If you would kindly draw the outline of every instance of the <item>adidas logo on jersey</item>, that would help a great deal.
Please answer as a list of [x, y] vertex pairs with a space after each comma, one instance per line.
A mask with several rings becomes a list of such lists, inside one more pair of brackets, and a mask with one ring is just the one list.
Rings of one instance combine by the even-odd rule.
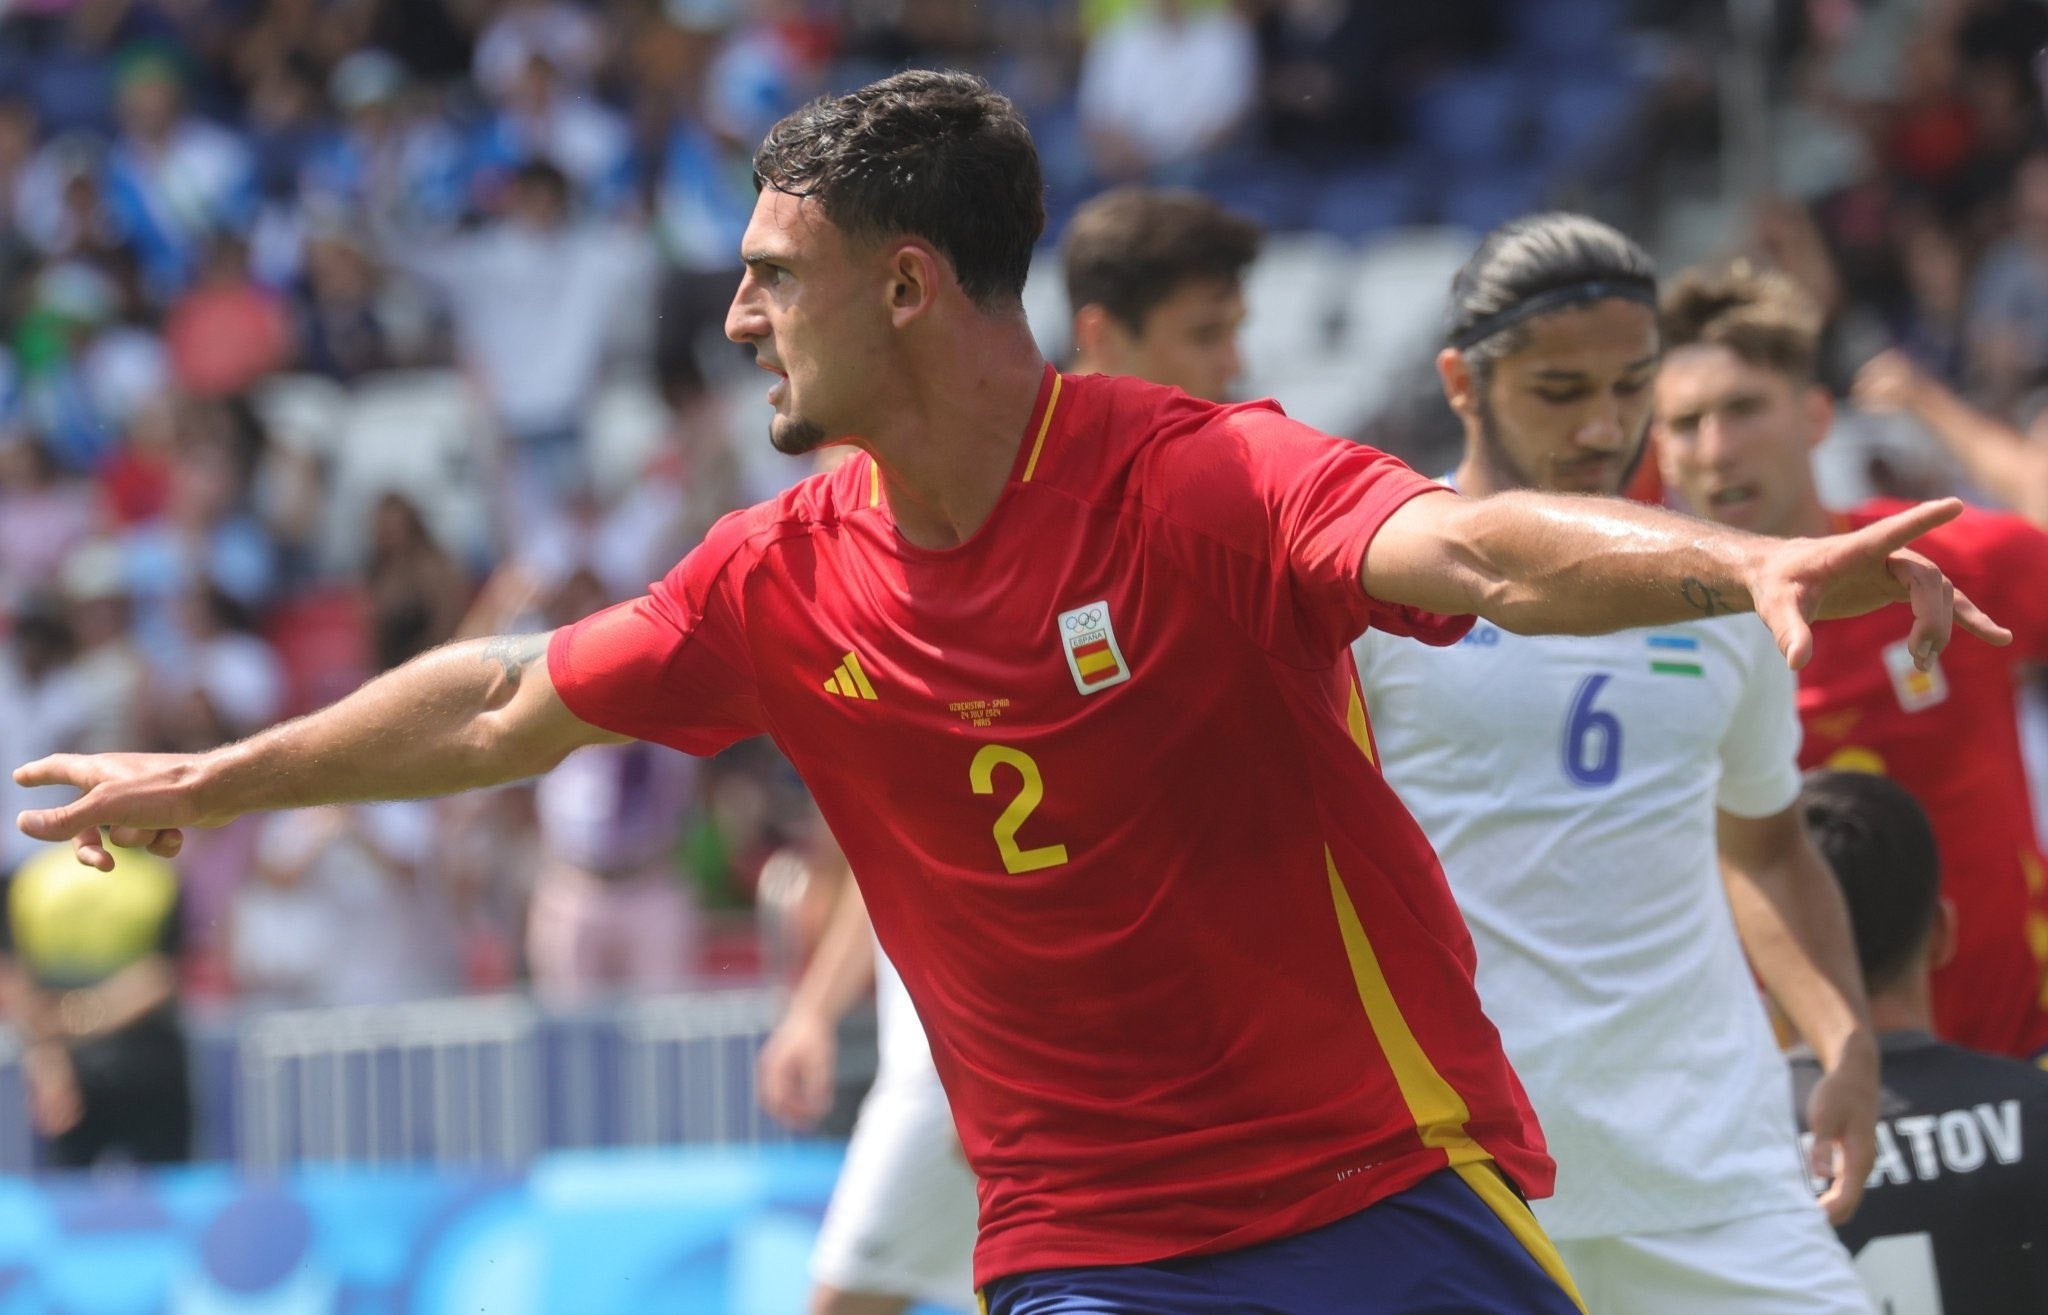
[[832, 676], [823, 681], [823, 687], [827, 692], [841, 697], [859, 700], [874, 701], [879, 697], [864, 670], [857, 653], [848, 651]]

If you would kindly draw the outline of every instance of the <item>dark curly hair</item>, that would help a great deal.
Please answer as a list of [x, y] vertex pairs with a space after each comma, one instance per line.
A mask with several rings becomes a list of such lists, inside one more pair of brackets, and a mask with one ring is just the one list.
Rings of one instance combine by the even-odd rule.
[[820, 201], [827, 218], [851, 240], [864, 243], [908, 235], [928, 242], [949, 261], [965, 293], [982, 305], [1018, 302], [1045, 216], [1041, 167], [1030, 133], [1014, 105], [978, 77], [958, 72], [908, 71], [844, 95], [822, 98], [782, 119], [772, 128], [753, 158], [756, 187]]

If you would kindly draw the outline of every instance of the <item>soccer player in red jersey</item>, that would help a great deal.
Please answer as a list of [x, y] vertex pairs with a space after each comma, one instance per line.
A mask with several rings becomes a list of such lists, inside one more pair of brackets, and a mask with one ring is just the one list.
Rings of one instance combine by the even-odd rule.
[[[2048, 1046], [2048, 873], [2032, 817], [2015, 713], [2015, 664], [2048, 657], [2048, 535], [2015, 516], [1970, 511], [1930, 533], [1920, 544], [1959, 587], [1997, 612], [2019, 637], [2012, 649], [1956, 644], [1924, 671], [1912, 659], [1906, 614], [1895, 608], [1817, 623], [1814, 660], [1799, 674], [1804, 765], [1882, 772], [1895, 777], [1928, 811], [1940, 844], [1945, 893], [1958, 909], [1958, 953], [1933, 975], [1935, 1020], [1942, 1035], [1967, 1047], [2025, 1058]], [[1666, 478], [1694, 508], [1735, 528], [1778, 536], [1823, 535], [1870, 525], [1897, 511], [1900, 504], [1877, 501], [1843, 512], [1826, 509], [1817, 494], [1808, 454], [1829, 429], [1833, 406], [1813, 376], [1820, 315], [1787, 278], [1741, 269], [1683, 277], [1668, 290], [1663, 314], [1668, 351], [1657, 383], [1658, 447]]]
[[700, 754], [766, 732], [802, 771], [860, 879], [875, 926], [924, 1020], [981, 1198], [976, 1277], [991, 1312], [1569, 1312], [1570, 1278], [1519, 1197], [1551, 1186], [1540, 1134], [1474, 993], [1472, 946], [1427, 843], [1375, 769], [1348, 644], [1369, 625], [1449, 643], [1479, 614], [1517, 630], [1597, 632], [1753, 607], [1796, 666], [1811, 656], [1810, 620], [1912, 600], [1916, 653], [1931, 660], [1958, 624], [1998, 643], [2008, 637], [1905, 545], [1959, 509], [1936, 503], [1824, 541], [1749, 536], [1634, 503], [1522, 493], [1468, 500], [1374, 451], [1293, 424], [1269, 403], [1224, 408], [1134, 380], [1061, 375], [1038, 356], [1019, 298], [1044, 211], [1035, 147], [1011, 104], [968, 75], [910, 72], [804, 108], [775, 127], [755, 157], [761, 189], [726, 330], [773, 373], [771, 443], [787, 453], [852, 442], [864, 455], [722, 523], [649, 594], [552, 633], [437, 649], [323, 711], [206, 755], [60, 755], [19, 769], [18, 781], [79, 787], [77, 801], [21, 815], [29, 835], [72, 838], [83, 861], [104, 865], [108, 843], [175, 852], [184, 828], [262, 808], [446, 792], [537, 774], [580, 745], [643, 737]]
[[[895, 968], [878, 952], [865, 908], [855, 885], [842, 892], [810, 961], [792, 990], [789, 1008], [760, 1051], [757, 1086], [763, 1108], [794, 1127], [812, 1127], [828, 1110], [835, 1072], [837, 1024], [872, 980], [875, 988], [878, 1066], [849, 1141], [846, 1159], [813, 1249], [811, 1315], [901, 1315], [915, 1300], [947, 1309], [970, 1299], [976, 1194], [924, 1033]], [[1242, 278], [1262, 242], [1259, 226], [1195, 192], [1130, 185], [1101, 194], [1080, 207], [1062, 237], [1061, 256], [1076, 348], [1071, 373], [1128, 375], [1220, 403], [1242, 368], [1237, 335], [1245, 314]], [[851, 448], [827, 448], [821, 456], [852, 456]], [[1076, 654], [1084, 660], [1107, 648], [1100, 643]]]

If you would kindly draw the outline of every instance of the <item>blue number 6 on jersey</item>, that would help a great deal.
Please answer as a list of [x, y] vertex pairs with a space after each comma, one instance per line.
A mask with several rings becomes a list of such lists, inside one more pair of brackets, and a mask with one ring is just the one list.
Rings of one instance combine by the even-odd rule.
[[1588, 675], [1578, 686], [1565, 724], [1562, 756], [1564, 772], [1578, 786], [1593, 788], [1611, 786], [1618, 777], [1623, 737], [1621, 723], [1612, 713], [1594, 708], [1593, 704], [1610, 677], [1610, 672]]

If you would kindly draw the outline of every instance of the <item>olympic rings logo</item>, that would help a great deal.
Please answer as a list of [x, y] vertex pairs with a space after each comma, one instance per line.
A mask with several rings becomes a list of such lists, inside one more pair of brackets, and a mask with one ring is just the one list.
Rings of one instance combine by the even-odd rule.
[[1100, 609], [1093, 608], [1068, 615], [1062, 619], [1064, 627], [1070, 633], [1085, 629], [1100, 628], [1104, 618], [1104, 612]]

